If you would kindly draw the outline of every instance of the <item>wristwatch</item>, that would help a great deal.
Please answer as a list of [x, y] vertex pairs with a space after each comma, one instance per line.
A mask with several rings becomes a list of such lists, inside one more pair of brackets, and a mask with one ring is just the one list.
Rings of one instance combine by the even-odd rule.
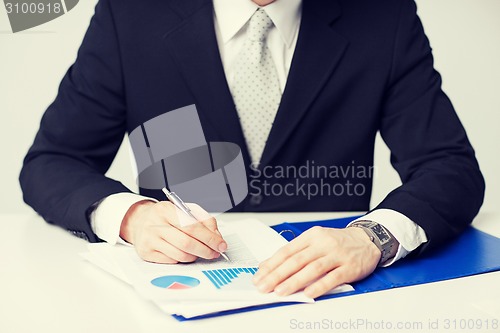
[[373, 243], [378, 247], [381, 252], [381, 257], [379, 262], [379, 266], [383, 264], [387, 261], [395, 256], [397, 252], [399, 243], [389, 231], [385, 227], [380, 224], [370, 220], [359, 220], [348, 226], [351, 227], [357, 227], [363, 229], [370, 238]]

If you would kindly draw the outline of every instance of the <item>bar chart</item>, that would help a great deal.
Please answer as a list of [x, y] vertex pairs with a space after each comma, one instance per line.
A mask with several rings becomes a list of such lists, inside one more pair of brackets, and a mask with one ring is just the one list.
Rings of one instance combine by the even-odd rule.
[[211, 282], [217, 289], [224, 289], [241, 290], [256, 289], [253, 285], [252, 280], [253, 275], [257, 272], [258, 267], [241, 267], [237, 268], [230, 268], [210, 270], [201, 271]]

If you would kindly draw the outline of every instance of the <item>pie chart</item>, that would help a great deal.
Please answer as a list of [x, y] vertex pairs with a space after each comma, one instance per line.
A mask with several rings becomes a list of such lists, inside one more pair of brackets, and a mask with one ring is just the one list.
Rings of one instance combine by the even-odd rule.
[[191, 289], [199, 285], [200, 281], [195, 278], [187, 276], [175, 275], [170, 275], [168, 276], [164, 276], [153, 279], [151, 283], [155, 286], [166, 289], [175, 290]]

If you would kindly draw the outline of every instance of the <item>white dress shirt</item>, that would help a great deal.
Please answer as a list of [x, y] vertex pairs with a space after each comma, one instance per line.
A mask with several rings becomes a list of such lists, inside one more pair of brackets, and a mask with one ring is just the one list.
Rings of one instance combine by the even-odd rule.
[[[231, 86], [234, 77], [233, 64], [245, 41], [248, 21], [259, 6], [250, 0], [213, 0], [215, 29], [219, 49], [228, 85]], [[278, 0], [264, 7], [265, 11], [272, 20], [274, 24], [270, 31], [266, 42], [276, 66], [281, 90], [284, 91], [298, 37], [301, 18], [301, 0]], [[109, 243], [123, 242], [119, 236], [120, 225], [128, 209], [135, 203], [150, 198], [128, 193], [118, 193], [105, 198], [90, 215], [92, 229], [98, 237]], [[385, 209], [379, 209], [365, 215], [362, 219], [375, 221], [387, 228], [400, 243], [396, 256], [383, 265], [387, 266], [404, 257], [427, 240], [424, 230], [404, 215], [393, 210]]]

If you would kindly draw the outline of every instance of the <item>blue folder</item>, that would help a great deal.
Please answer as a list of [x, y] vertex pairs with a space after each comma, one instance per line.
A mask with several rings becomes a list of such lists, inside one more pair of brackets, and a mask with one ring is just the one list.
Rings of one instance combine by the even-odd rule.
[[[376, 269], [371, 275], [363, 280], [353, 283], [354, 291], [319, 297], [316, 301], [321, 300], [395, 288], [434, 282], [468, 276], [500, 270], [500, 239], [471, 227], [470, 227], [455, 240], [424, 256], [416, 258], [406, 258], [389, 267]], [[283, 223], [272, 228], [278, 232], [290, 230], [294, 233], [284, 232], [283, 236], [289, 240], [314, 226], [342, 228], [358, 216], [338, 219], [295, 223]], [[201, 319], [293, 304], [296, 303], [274, 303], [269, 304], [225, 311], [187, 319], [181, 316], [173, 316], [180, 321]]]

